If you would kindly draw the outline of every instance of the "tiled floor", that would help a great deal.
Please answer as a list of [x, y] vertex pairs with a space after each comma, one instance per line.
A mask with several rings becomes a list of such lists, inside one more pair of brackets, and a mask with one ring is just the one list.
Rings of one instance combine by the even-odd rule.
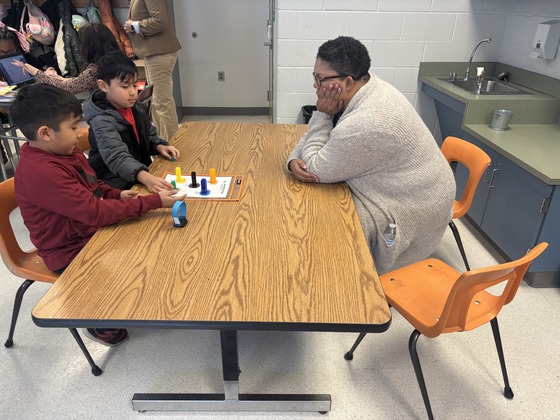
[[[136, 392], [222, 392], [219, 334], [213, 331], [131, 329], [130, 340], [119, 347], [111, 349], [85, 339], [86, 344], [104, 373], [98, 377], [93, 376], [81, 352], [67, 330], [39, 328], [32, 323], [30, 311], [49, 287], [37, 282], [26, 293], [16, 331], [13, 348], [0, 350], [0, 418], [5, 419], [226, 419], [382, 419], [425, 418], [425, 411], [408, 355], [407, 342], [412, 328], [395, 312], [391, 328], [384, 334], [368, 335], [356, 352], [352, 363], [343, 358], [357, 334], [285, 332], [239, 332], [240, 376], [241, 393], [331, 393], [333, 410], [325, 417], [317, 413], [138, 413], [132, 410], [131, 397]], [[560, 419], [560, 289], [534, 289], [523, 283], [516, 298], [501, 314], [500, 323], [505, 354], [515, 398], [507, 401], [501, 394], [503, 384], [490, 326], [469, 333], [448, 335], [432, 340], [421, 337], [418, 346], [435, 416], [442, 419]], [[472, 268], [489, 265], [501, 260], [479, 235], [466, 224], [458, 222]], [[7, 337], [14, 295], [21, 282], [0, 263], [0, 338]], [[461, 269], [461, 260], [452, 236], [448, 230], [437, 253], [438, 257]], [[28, 244], [26, 230], [19, 221], [18, 237]]]

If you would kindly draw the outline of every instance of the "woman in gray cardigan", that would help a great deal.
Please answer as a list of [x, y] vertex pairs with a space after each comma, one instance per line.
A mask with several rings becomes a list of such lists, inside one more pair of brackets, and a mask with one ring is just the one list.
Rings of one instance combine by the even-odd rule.
[[[310, 120], [307, 134], [297, 145], [288, 160], [288, 169], [299, 181], [330, 183], [345, 181], [350, 187], [358, 214], [378, 271], [381, 274], [425, 258], [436, 249], [451, 218], [455, 192], [455, 182], [453, 174], [430, 132], [409, 102], [398, 90], [369, 72], [371, 62], [366, 47], [352, 37], [340, 37], [323, 44], [319, 49], [314, 69], [314, 86], [317, 90], [317, 109]], [[396, 224], [396, 238], [390, 247], [384, 239], [383, 234], [391, 222]]]

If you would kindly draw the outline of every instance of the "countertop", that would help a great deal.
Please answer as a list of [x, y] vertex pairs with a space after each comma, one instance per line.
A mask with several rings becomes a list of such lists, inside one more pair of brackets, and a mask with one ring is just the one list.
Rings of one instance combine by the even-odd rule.
[[[462, 125], [462, 129], [549, 185], [560, 185], [560, 126], [558, 122], [560, 114], [560, 99], [528, 88], [524, 86], [516, 85], [533, 93], [529, 95], [478, 95], [470, 93], [443, 80], [444, 76], [419, 76], [419, 81], [466, 105]], [[503, 131], [496, 131], [489, 127], [492, 109], [505, 108], [514, 111], [514, 116], [507, 130]]]
[[497, 131], [490, 128], [488, 124], [468, 124], [463, 126], [466, 131], [501, 154], [549, 185], [560, 185], [560, 124], [510, 124], [506, 131]]

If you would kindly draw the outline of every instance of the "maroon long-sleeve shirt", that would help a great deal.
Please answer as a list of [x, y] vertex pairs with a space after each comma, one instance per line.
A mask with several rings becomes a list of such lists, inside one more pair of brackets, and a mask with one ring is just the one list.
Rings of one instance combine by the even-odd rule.
[[163, 206], [159, 195], [153, 194], [132, 199], [120, 200], [120, 190], [114, 189], [97, 180], [95, 173], [80, 150], [76, 146], [73, 155], [65, 156], [56, 155], [30, 146], [28, 142], [21, 147], [19, 163], [16, 170], [15, 179], [16, 198], [25, 224], [29, 230], [31, 239], [48, 268], [54, 271], [66, 267], [94, 234], [99, 227], [112, 224], [126, 219], [139, 217], [148, 211]]

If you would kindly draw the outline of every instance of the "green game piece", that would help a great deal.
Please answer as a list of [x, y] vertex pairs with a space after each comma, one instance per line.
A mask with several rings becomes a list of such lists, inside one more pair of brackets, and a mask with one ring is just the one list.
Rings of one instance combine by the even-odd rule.
[[171, 160], [172, 162], [176, 162], [176, 160], [174, 156], [172, 154], [171, 156]]
[[177, 189], [176, 184], [176, 182], [175, 181], [171, 181], [171, 183], [174, 189]]

